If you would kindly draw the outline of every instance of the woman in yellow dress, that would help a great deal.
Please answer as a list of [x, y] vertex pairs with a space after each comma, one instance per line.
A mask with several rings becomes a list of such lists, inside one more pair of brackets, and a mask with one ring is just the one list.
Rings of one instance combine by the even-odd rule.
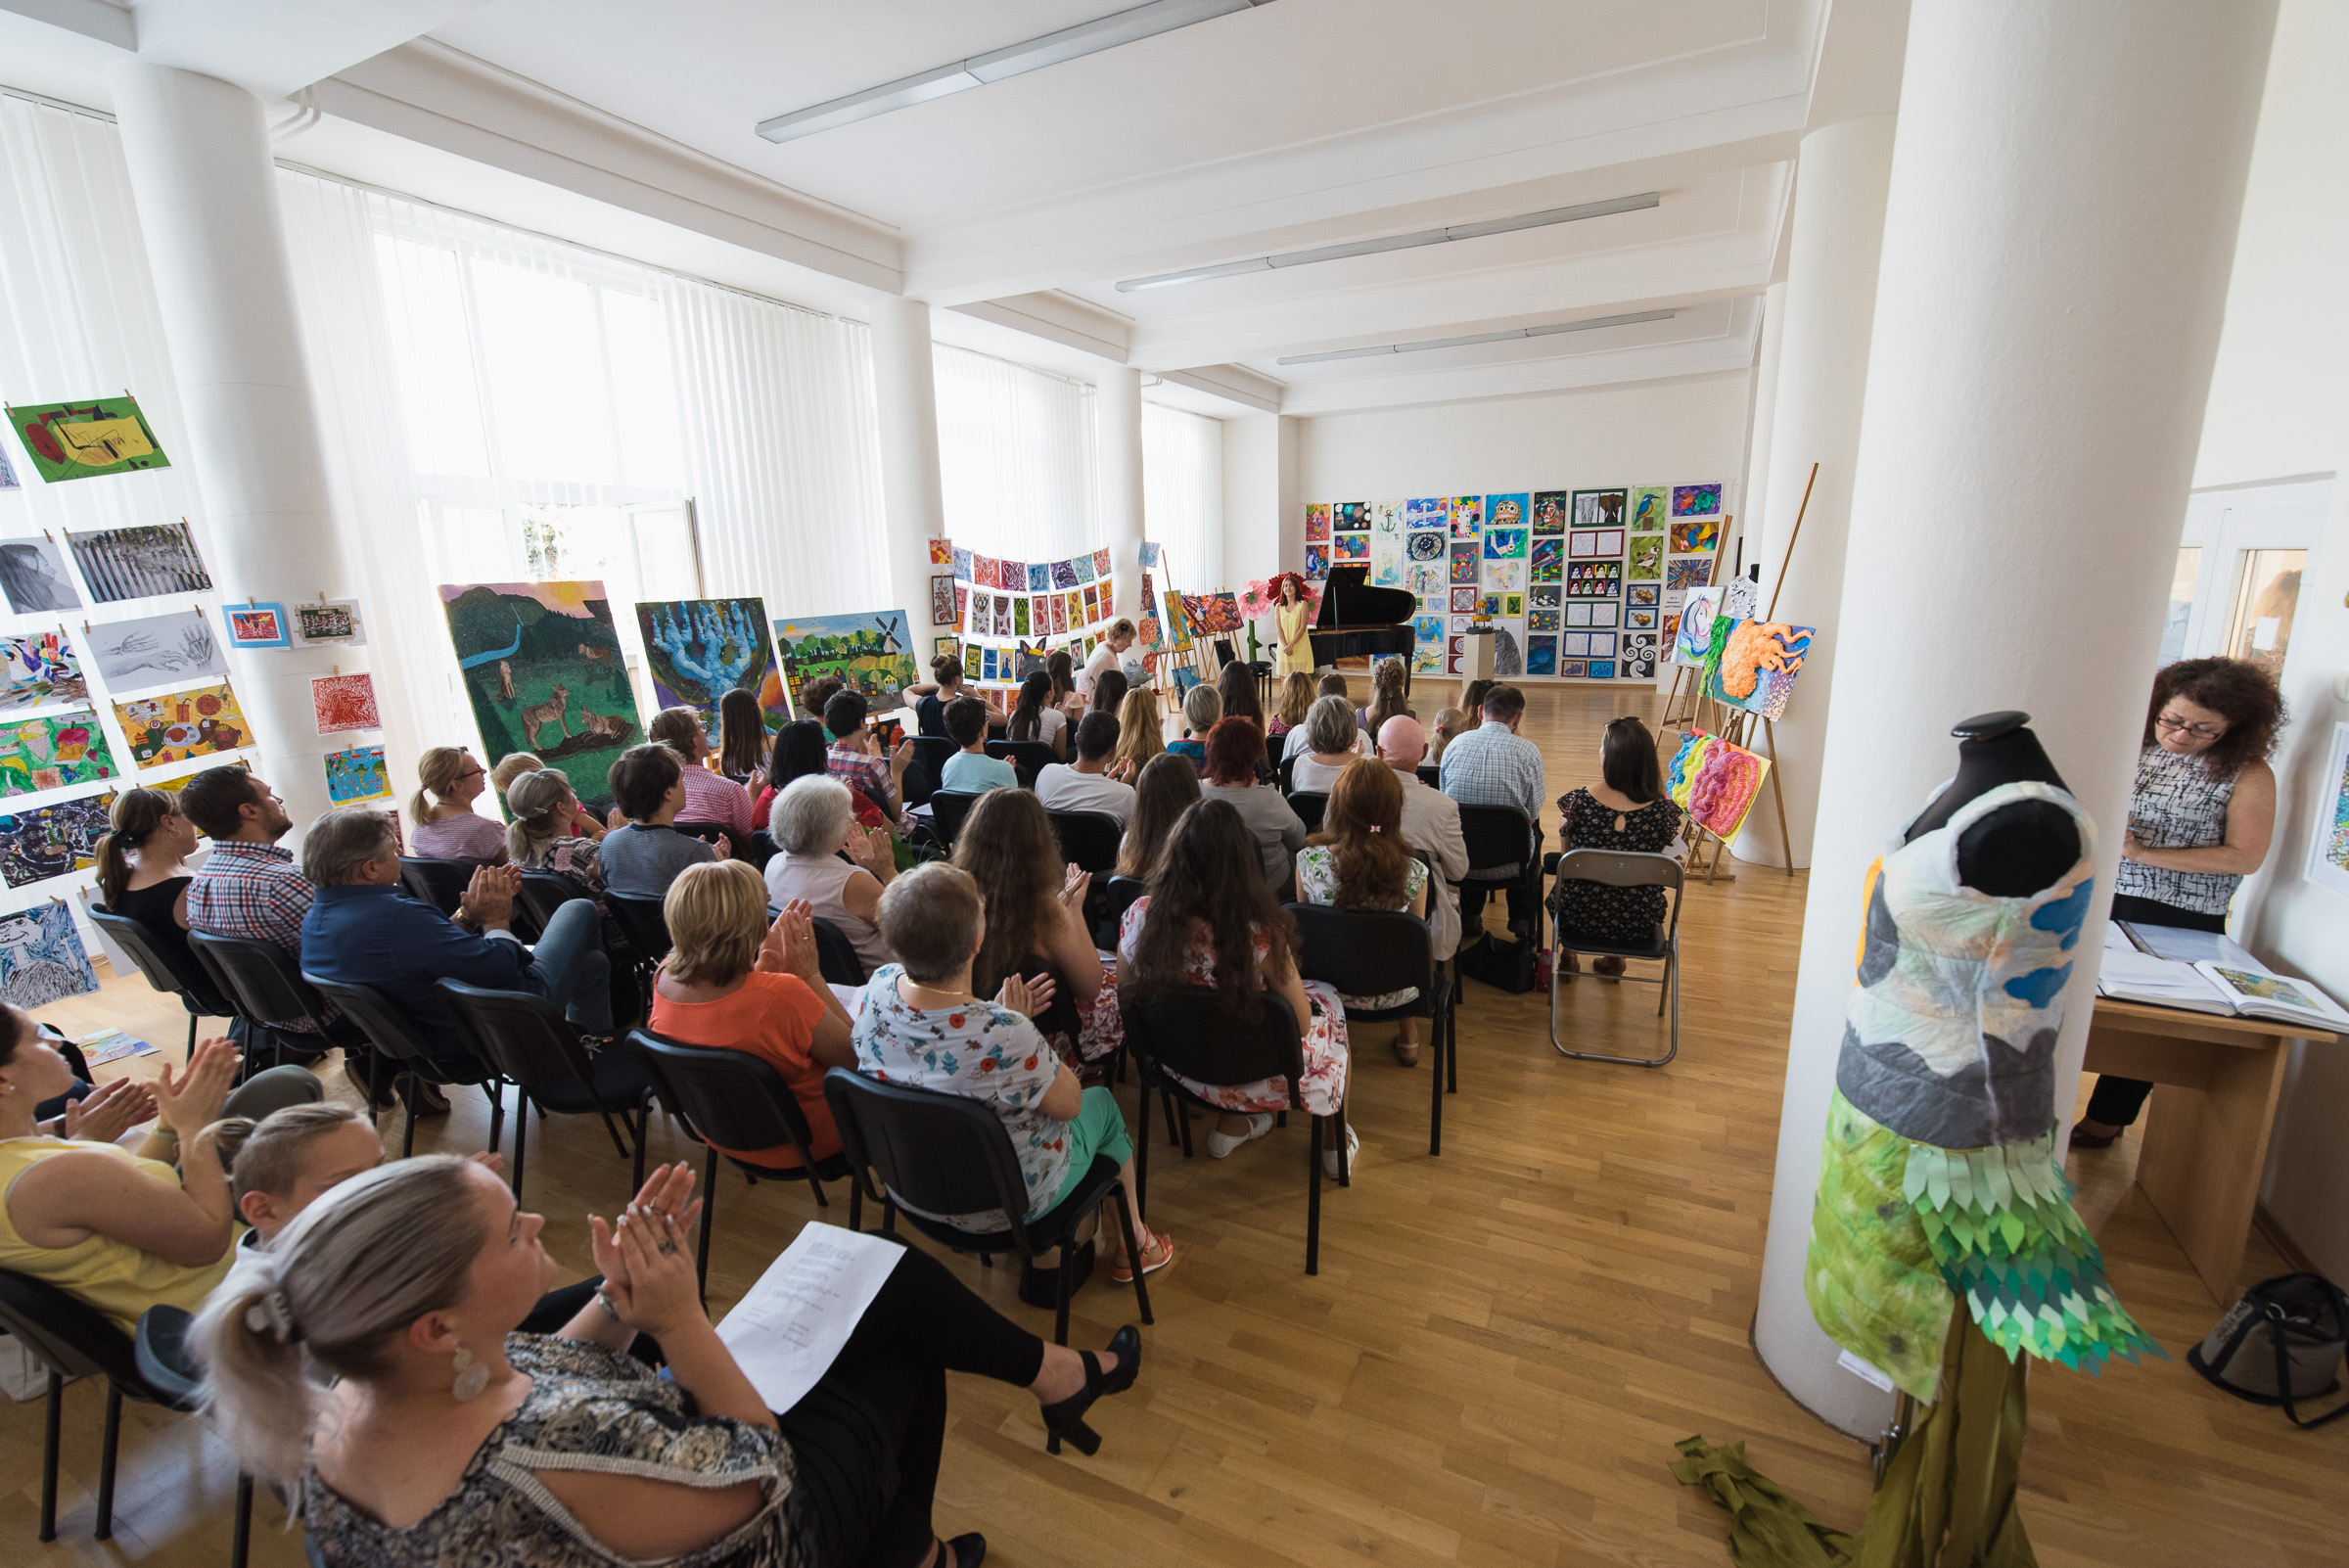
[[1309, 634], [1313, 617], [1313, 608], [1307, 598], [1303, 579], [1295, 574], [1284, 574], [1275, 579], [1276, 602], [1274, 607], [1276, 634], [1273, 656], [1274, 678], [1284, 678], [1293, 671], [1310, 672], [1314, 667]]

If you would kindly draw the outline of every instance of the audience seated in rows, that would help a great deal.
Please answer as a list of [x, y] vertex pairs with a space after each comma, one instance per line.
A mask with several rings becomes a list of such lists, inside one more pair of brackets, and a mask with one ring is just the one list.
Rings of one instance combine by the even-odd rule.
[[1044, 669], [1051, 681], [1050, 705], [1063, 714], [1069, 724], [1075, 725], [1088, 710], [1088, 696], [1076, 688], [1073, 658], [1067, 649], [1059, 649], [1046, 655]]
[[1469, 716], [1466, 712], [1455, 707], [1449, 707], [1439, 711], [1436, 716], [1429, 756], [1429, 761], [1440, 765], [1442, 755], [1451, 742], [1470, 728]]
[[375, 987], [418, 1023], [435, 1062], [461, 1069], [473, 1065], [434, 988], [444, 977], [487, 989], [532, 992], [558, 1005], [590, 1042], [608, 1041], [612, 1030], [609, 962], [602, 946], [598, 911], [590, 900], [568, 902], [552, 914], [534, 947], [525, 945], [509, 928], [522, 871], [513, 865], [477, 868], [462, 899], [461, 916], [483, 934], [476, 935], [401, 889], [398, 848], [393, 822], [385, 813], [342, 807], [323, 813], [305, 832], [302, 868], [317, 892], [301, 927], [301, 968], [331, 982]]
[[[1035, 1391], [1048, 1425], [1089, 1449], [1098, 1443], [1081, 1419], [1093, 1400], [1131, 1385], [1140, 1338], [1128, 1327], [1100, 1356], [1050, 1347], [995, 1314], [924, 1251], [906, 1248], [820, 1383], [788, 1412], [767, 1410], [702, 1311], [689, 1234], [700, 1204], [589, 1221], [602, 1288], [554, 1338], [517, 1333], [552, 1277], [539, 1216], [521, 1212], [497, 1177], [474, 1162], [438, 1155], [387, 1165], [352, 1177], [315, 1200], [264, 1249], [246, 1251], [190, 1331], [214, 1417], [246, 1472], [295, 1490], [312, 1552], [330, 1568], [469, 1559], [577, 1568], [620, 1561], [967, 1564], [985, 1551], [980, 1537], [938, 1545], [929, 1520], [946, 1411], [945, 1370], [976, 1371]], [[626, 1354], [640, 1331], [658, 1336], [670, 1367], [662, 1377]]]
[[[501, 800], [513, 781], [526, 773], [546, 770], [548, 763], [533, 753], [518, 752], [506, 755], [490, 769], [489, 780]], [[576, 816], [571, 833], [600, 841], [611, 828], [617, 827], [625, 819], [615, 807], [608, 819], [600, 819], [582, 804]]]
[[[1345, 767], [1329, 796], [1321, 829], [1297, 855], [1298, 901], [1348, 910], [1404, 911], [1425, 921], [1429, 899], [1427, 867], [1411, 854], [1402, 831], [1403, 789], [1393, 769], [1377, 759], [1359, 758]], [[1401, 1006], [1418, 997], [1415, 986], [1366, 996], [1340, 995], [1345, 1006], [1372, 1011]], [[1394, 1050], [1403, 1066], [1415, 1066], [1418, 1058], [1417, 1019], [1401, 1019]]]
[[488, 789], [489, 771], [464, 748], [438, 746], [426, 750], [419, 763], [420, 787], [409, 803], [411, 848], [415, 855], [476, 863], [496, 863], [506, 854], [505, 835], [494, 821], [477, 813], [473, 805]]
[[1118, 741], [1113, 755], [1115, 764], [1124, 766], [1128, 770], [1117, 775], [1129, 781], [1137, 777], [1148, 762], [1165, 752], [1164, 721], [1157, 692], [1148, 686], [1129, 690], [1114, 713], [1119, 724]]
[[97, 883], [107, 911], [138, 922], [154, 945], [186, 973], [201, 973], [187, 940], [189, 925], [187, 893], [193, 879], [184, 862], [200, 846], [199, 832], [180, 810], [176, 795], [161, 789], [131, 787], [117, 794], [110, 810], [110, 830], [93, 849]]
[[[821, 1085], [830, 1067], [854, 1067], [848, 1015], [820, 973], [810, 908], [805, 900], [792, 900], [768, 923], [768, 886], [747, 862], [728, 861], [687, 868], [672, 885], [664, 905], [672, 947], [655, 981], [650, 1026], [655, 1033], [684, 1044], [743, 1050], [774, 1066], [807, 1119], [812, 1158], [822, 1162], [843, 1147]], [[746, 1163], [798, 1174], [799, 1153], [786, 1144], [760, 1150], [719, 1150]]]
[[1086, 812], [1112, 817], [1122, 828], [1131, 816], [1134, 792], [1128, 781], [1133, 764], [1120, 762], [1114, 758], [1121, 732], [1120, 720], [1105, 713], [1088, 714], [1077, 727], [1075, 756], [1070, 762], [1048, 764], [1038, 772], [1034, 788], [1045, 810], [1059, 812]]
[[1260, 781], [1260, 764], [1264, 756], [1263, 732], [1248, 718], [1227, 718], [1219, 721], [1208, 733], [1201, 782], [1203, 799], [1227, 803], [1234, 807], [1253, 836], [1265, 881], [1272, 890], [1284, 892], [1291, 884], [1293, 856], [1307, 839], [1304, 824], [1273, 783]]
[[952, 654], [941, 654], [931, 659], [932, 680], [904, 687], [902, 696], [911, 701], [916, 715], [917, 732], [925, 736], [944, 736], [948, 734], [944, 720], [945, 708], [958, 698], [969, 696], [979, 699], [988, 710], [990, 723], [1002, 723], [1005, 716], [990, 695], [966, 683], [966, 669], [960, 658]]
[[[1315, 701], [1332, 696], [1347, 700], [1350, 715], [1354, 713], [1345, 676], [1333, 671], [1318, 678]], [[1301, 723], [1289, 729], [1284, 735], [1282, 760], [1299, 757], [1305, 753], [1309, 744], [1308, 725]], [[1358, 726], [1357, 749], [1365, 749], [1360, 746]]]
[[959, 749], [942, 765], [939, 787], [954, 792], [980, 795], [990, 790], [1016, 786], [1017, 772], [1011, 761], [986, 754], [990, 719], [988, 708], [974, 697], [960, 697], [947, 707], [944, 721], [947, 735]]
[[1223, 665], [1218, 674], [1216, 684], [1221, 707], [1221, 717], [1248, 717], [1264, 730], [1266, 719], [1253, 670], [1247, 663], [1235, 660]]
[[[716, 772], [745, 791], [746, 810], [752, 793], [763, 786], [770, 737], [758, 696], [747, 690], [733, 686], [720, 699], [718, 713], [720, 730], [716, 752]], [[745, 820], [755, 827], [755, 816]]]
[[1119, 616], [1107, 628], [1102, 642], [1097, 645], [1077, 676], [1077, 689], [1094, 698], [1094, 709], [1115, 712], [1115, 705], [1102, 703], [1095, 688], [1102, 673], [1120, 669], [1123, 658], [1136, 640], [1137, 630], [1132, 620]]
[[893, 842], [886, 829], [862, 829], [852, 814], [852, 791], [836, 778], [812, 776], [793, 780], [775, 801], [768, 829], [778, 851], [763, 870], [770, 902], [778, 908], [804, 900], [815, 915], [841, 928], [868, 974], [893, 958], [876, 919], [883, 890], [897, 875]]
[[701, 711], [687, 706], [674, 706], [658, 712], [647, 726], [648, 741], [668, 747], [679, 759], [685, 798], [675, 819], [718, 826], [736, 843], [747, 843], [754, 826], [751, 795], [742, 785], [710, 770], [706, 763], [711, 750]]
[[900, 825], [903, 775], [915, 752], [911, 737], [903, 738], [894, 752], [884, 756], [880, 740], [868, 727], [869, 705], [863, 695], [844, 690], [833, 696], [826, 704], [823, 723], [833, 738], [826, 760], [830, 775], [870, 798], [893, 829]]
[[624, 824], [614, 828], [599, 846], [598, 864], [607, 892], [627, 898], [659, 900], [683, 868], [727, 856], [732, 847], [723, 834], [716, 847], [672, 827], [685, 802], [684, 767], [674, 751], [658, 743], [629, 748], [610, 767], [607, 778]]
[[[858, 1070], [877, 1080], [973, 1096], [997, 1112], [1010, 1135], [1030, 1199], [1025, 1219], [1044, 1216], [1084, 1179], [1098, 1154], [1118, 1160], [1128, 1193], [1133, 1192], [1131, 1139], [1112, 1092], [1104, 1086], [1085, 1090], [1030, 1021], [1048, 1007], [1053, 989], [1048, 979], [1033, 987], [1008, 968], [989, 1000], [975, 989], [975, 967], [989, 941], [984, 899], [978, 882], [960, 867], [932, 863], [918, 867], [894, 883], [882, 900], [882, 928], [900, 961], [884, 966], [869, 979], [854, 1034]], [[1135, 1217], [1144, 1272], [1168, 1266], [1175, 1255], [1171, 1239], [1152, 1232]], [[1125, 1252], [1112, 1201], [1104, 1205], [1108, 1235], [1117, 1239], [1112, 1275], [1123, 1283], [1132, 1278], [1132, 1264]], [[998, 1211], [938, 1217], [964, 1228], [991, 1232], [1009, 1222]], [[1037, 1268], [1057, 1267], [1057, 1257], [1047, 1253]], [[982, 808], [1018, 795], [990, 796]]]
[[[22, 1010], [0, 1007], [0, 1268], [53, 1283], [106, 1315], [127, 1334], [145, 1309], [161, 1304], [195, 1311], [230, 1268], [233, 1213], [226, 1175], [210, 1130], [224, 1113], [253, 1116], [323, 1096], [318, 1079], [299, 1067], [279, 1067], [258, 1073], [231, 1094], [240, 1057], [227, 1039], [203, 1039], [179, 1073], [166, 1061], [148, 1089], [160, 1124], [136, 1154], [108, 1139], [45, 1134], [36, 1128], [37, 1107], [73, 1087], [73, 1073], [62, 1055]], [[127, 1130], [108, 1119], [116, 1135]]]
[[1041, 982], [1050, 1005], [1035, 1017], [1037, 1030], [1063, 1053], [1096, 1061], [1114, 1054], [1124, 1036], [1114, 989], [1082, 915], [1091, 877], [1073, 864], [1064, 867], [1045, 808], [1034, 793], [1015, 790], [993, 793], [975, 804], [954, 845], [952, 863], [972, 876], [985, 904], [986, 934], [973, 967], [973, 986], [982, 994], [992, 994], [1010, 975]]
[[[1504, 806], [1522, 812], [1532, 825], [1532, 860], [1539, 862], [1543, 837], [1540, 820], [1545, 798], [1544, 763], [1539, 747], [1517, 733], [1525, 706], [1521, 691], [1505, 683], [1496, 683], [1483, 694], [1482, 726], [1462, 735], [1446, 749], [1439, 767], [1442, 791], [1461, 806]], [[1531, 878], [1520, 878], [1505, 884], [1509, 926], [1531, 936], [1539, 890]], [[1470, 881], [1461, 885], [1462, 941], [1481, 932], [1483, 908], [1492, 884]]]
[[1153, 875], [1169, 836], [1183, 813], [1202, 798], [1196, 769], [1184, 759], [1169, 754], [1155, 759], [1142, 768], [1135, 786], [1134, 810], [1122, 841], [1117, 870], [1119, 876], [1146, 882]]
[[[827, 732], [820, 723], [810, 720], [796, 720], [777, 734], [770, 758], [767, 786], [761, 790], [755, 805], [755, 821], [762, 828], [768, 823], [775, 796], [798, 777], [830, 775]], [[885, 828], [891, 825], [876, 804], [857, 791], [853, 803], [857, 823], [864, 828]]]
[[1048, 671], [1037, 670], [1025, 678], [1018, 689], [1017, 701], [1007, 720], [1005, 739], [1016, 742], [1040, 742], [1049, 748], [1056, 761], [1067, 757], [1066, 734], [1069, 723], [1066, 714], [1052, 703], [1052, 682]]
[[1222, 716], [1221, 697], [1215, 687], [1202, 684], [1191, 687], [1185, 694], [1181, 705], [1182, 720], [1180, 739], [1167, 743], [1166, 751], [1189, 760], [1195, 766], [1204, 769], [1207, 734]]
[[1090, 711], [1117, 715], [1132, 688], [1127, 675], [1121, 669], [1104, 669], [1096, 679], [1089, 695]]
[[549, 769], [521, 775], [507, 789], [507, 801], [514, 817], [506, 832], [506, 853], [511, 864], [560, 877], [592, 898], [600, 899], [606, 888], [600, 865], [600, 842], [568, 832], [576, 815], [577, 800], [565, 774]]
[[1283, 679], [1277, 710], [1267, 719], [1267, 738], [1284, 737], [1292, 730], [1305, 722], [1307, 715], [1317, 694], [1315, 681], [1310, 670], [1293, 669]]
[[1326, 696], [1315, 699], [1309, 712], [1303, 730], [1306, 737], [1301, 753], [1291, 762], [1290, 791], [1330, 794], [1338, 777], [1361, 756], [1357, 711], [1346, 696]]
[[1467, 873], [1468, 861], [1458, 804], [1422, 780], [1416, 771], [1426, 752], [1425, 734], [1418, 721], [1405, 714], [1387, 720], [1378, 735], [1378, 756], [1395, 772], [1402, 789], [1401, 825], [1405, 845], [1429, 857], [1438, 879], [1430, 892], [1427, 913], [1437, 963], [1452, 958], [1459, 944], [1460, 924], [1457, 894], [1452, 885]]
[[[1244, 1014], [1255, 1014], [1258, 994], [1268, 990], [1288, 1002], [1303, 1037], [1304, 1078], [1298, 1089], [1308, 1110], [1317, 1116], [1344, 1116], [1350, 1062], [1345, 1017], [1338, 993], [1323, 983], [1301, 981], [1296, 964], [1293, 923], [1262, 876], [1249, 874], [1253, 838], [1239, 812], [1223, 800], [1204, 799], [1184, 813], [1170, 835], [1146, 893], [1127, 911], [1121, 931], [1117, 978], [1121, 997], [1131, 1000], [1183, 986], [1212, 986]], [[1272, 1129], [1275, 1114], [1289, 1109], [1287, 1085], [1267, 1080], [1242, 1085], [1210, 1085], [1184, 1081], [1185, 1087], [1224, 1113], [1207, 1139], [1211, 1156], [1219, 1159]], [[1324, 1150], [1325, 1169], [1335, 1176], [1338, 1151]], [[1358, 1139], [1348, 1128], [1349, 1160]]]
[[[1628, 853], [1668, 853], [1681, 830], [1682, 809], [1666, 795], [1655, 738], [1638, 717], [1627, 715], [1612, 721], [1603, 734], [1600, 755], [1601, 782], [1571, 791], [1559, 799], [1562, 852], [1589, 849]], [[1667, 912], [1667, 891], [1659, 886], [1616, 888], [1579, 878], [1559, 878], [1551, 891], [1548, 907], [1560, 935], [1630, 944], [1651, 941]], [[1593, 970], [1604, 977], [1624, 974], [1625, 960], [1615, 954], [1593, 955]], [[1580, 969], [1574, 954], [1565, 953], [1559, 967], [1568, 974]]]

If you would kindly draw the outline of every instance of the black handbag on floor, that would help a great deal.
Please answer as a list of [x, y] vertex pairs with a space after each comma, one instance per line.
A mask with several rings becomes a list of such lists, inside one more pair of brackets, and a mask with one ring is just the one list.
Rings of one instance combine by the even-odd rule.
[[2349, 1413], [2349, 1403], [2308, 1420], [2301, 1417], [2295, 1403], [2336, 1393], [2345, 1351], [2349, 1351], [2349, 1301], [2338, 1286], [2321, 1274], [2297, 1272], [2269, 1278], [2253, 1286], [2188, 1356], [2188, 1364], [2214, 1385], [2250, 1402], [2280, 1407], [2296, 1426], [2315, 1427]]
[[1512, 941], [1487, 936], [1484, 940], [1459, 948], [1455, 960], [1459, 973], [1511, 994], [1523, 994], [1536, 989], [1536, 951], [1531, 942]]

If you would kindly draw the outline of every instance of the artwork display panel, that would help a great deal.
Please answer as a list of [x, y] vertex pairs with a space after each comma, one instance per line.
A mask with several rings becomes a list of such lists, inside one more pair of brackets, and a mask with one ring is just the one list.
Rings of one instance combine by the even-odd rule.
[[932, 625], [954, 624], [955, 596], [953, 580], [949, 576], [938, 575], [930, 577]]
[[1307, 505], [1306, 514], [1305, 538], [1307, 542], [1321, 542], [1329, 539], [1332, 531], [1331, 509], [1327, 503], [1314, 503]]
[[1657, 641], [1653, 633], [1642, 633], [1625, 637], [1620, 653], [1618, 678], [1636, 679], [1653, 679], [1657, 672]]
[[1333, 512], [1333, 530], [1338, 532], [1353, 531], [1366, 531], [1369, 525], [1369, 502], [1342, 502], [1335, 505]]
[[1629, 493], [1627, 525], [1635, 531], [1662, 531], [1670, 518], [1670, 494], [1668, 486], [1633, 486]]
[[1628, 490], [1619, 487], [1574, 491], [1572, 495], [1571, 526], [1578, 529], [1609, 528], [1622, 529], [1627, 521]]
[[49, 703], [87, 702], [88, 684], [70, 643], [61, 631], [41, 631], [0, 638], [0, 669], [5, 674], [5, 685], [0, 685], [0, 711], [18, 710]]
[[1630, 569], [1628, 575], [1633, 580], [1653, 580], [1662, 578], [1665, 554], [1665, 537], [1661, 534], [1634, 534], [1630, 541]]
[[1569, 563], [1564, 586], [1567, 599], [1614, 598], [1619, 595], [1622, 583], [1623, 563], [1619, 560]]
[[1563, 598], [1562, 583], [1537, 584], [1529, 588], [1529, 604], [1536, 609], [1556, 609], [1561, 605]]
[[1479, 544], [1474, 540], [1454, 540], [1451, 547], [1451, 581], [1455, 586], [1464, 585], [1473, 586], [1479, 579]]
[[362, 646], [366, 640], [356, 600], [345, 599], [295, 605], [292, 609], [289, 625], [293, 646], [333, 645]]
[[1482, 558], [1488, 562], [1522, 560], [1528, 555], [1529, 532], [1521, 528], [1503, 528], [1488, 527], [1483, 535]]
[[0, 722], [0, 796], [30, 794], [115, 777], [116, 766], [95, 713], [86, 710]]
[[1485, 497], [1478, 495], [1465, 495], [1449, 498], [1448, 515], [1450, 521], [1456, 525], [1463, 522], [1473, 527], [1481, 526], [1485, 511]]
[[1341, 563], [1367, 562], [1370, 554], [1369, 544], [1370, 536], [1367, 532], [1355, 533], [1343, 533], [1336, 535], [1333, 541], [1333, 559]]
[[1526, 527], [1529, 516], [1529, 495], [1525, 492], [1487, 494], [1481, 519], [1463, 518], [1455, 509], [1451, 532], [1454, 540], [1479, 537], [1483, 529], [1513, 529]]
[[1527, 586], [1527, 563], [1521, 560], [1488, 561], [1483, 564], [1482, 578], [1485, 588], [1495, 590], [1518, 590]]
[[1667, 793], [1692, 819], [1727, 844], [1734, 844], [1760, 792], [1770, 766], [1767, 760], [1739, 746], [1696, 729], [1688, 730], [1665, 774]]
[[120, 396], [46, 405], [8, 406], [7, 421], [23, 441], [35, 472], [50, 483], [172, 466], [135, 398], [125, 392]]
[[1530, 580], [1539, 583], [1558, 583], [1563, 581], [1564, 550], [1568, 541], [1559, 537], [1535, 537], [1532, 545]]
[[642, 739], [641, 721], [604, 584], [597, 580], [441, 585], [438, 590], [452, 642], [489, 765], [520, 750], [533, 753], [566, 778], [582, 801], [608, 796], [607, 770], [621, 751]]
[[1685, 668], [1702, 669], [1710, 653], [1712, 623], [1719, 611], [1724, 590], [1720, 588], [1696, 588], [1688, 591], [1681, 606], [1675, 640], [1669, 655], [1670, 663]]
[[1405, 543], [1405, 554], [1409, 561], [1418, 562], [1440, 561], [1447, 555], [1447, 534], [1442, 531], [1415, 531], [1407, 534]]
[[954, 562], [955, 552], [949, 537], [931, 537], [927, 541], [929, 564], [952, 567]]
[[1327, 545], [1308, 545], [1306, 550], [1305, 575], [1310, 580], [1320, 580], [1326, 578], [1330, 568], [1330, 555]]
[[21, 615], [50, 613], [81, 609], [84, 601], [65, 568], [58, 544], [46, 537], [0, 540], [0, 597], [5, 597], [10, 612]]
[[1654, 608], [1659, 602], [1659, 589], [1655, 583], [1635, 583], [1627, 586], [1626, 604], [1630, 606]]
[[214, 584], [200, 555], [187, 523], [142, 526], [67, 536], [82, 579], [88, 584], [94, 604], [210, 590]]
[[1673, 523], [1670, 531], [1670, 549], [1675, 554], [1694, 554], [1715, 552], [1720, 541], [1720, 520], [1716, 518]]
[[90, 660], [110, 689], [226, 675], [225, 645], [203, 611], [191, 610], [94, 624], [86, 634]]
[[334, 674], [311, 678], [315, 729], [320, 736], [380, 728], [382, 723], [371, 674], [358, 672], [350, 674]]
[[143, 768], [239, 749], [250, 742], [251, 729], [227, 681], [165, 695], [113, 703], [113, 708], [129, 745], [134, 765]]
[[1526, 674], [1531, 675], [1554, 675], [1558, 673], [1558, 639], [1555, 635], [1537, 635], [1528, 636], [1526, 663]]
[[1611, 660], [1592, 660], [1588, 667], [1588, 674], [1594, 679], [1612, 679], [1616, 673], [1616, 664]]
[[1796, 677], [1808, 654], [1815, 634], [1815, 628], [1749, 620], [1733, 620], [1724, 615], [1713, 621], [1707, 647], [1720, 647], [1719, 656], [1707, 658], [1704, 678], [1705, 696], [1774, 721], [1782, 716]]
[[277, 603], [249, 602], [244, 604], [223, 606], [230, 647], [242, 650], [285, 648], [291, 646], [292, 638], [284, 605]]
[[[789, 682], [795, 687], [819, 676], [834, 676], [880, 707], [898, 707], [903, 688], [917, 680], [907, 618], [901, 609], [829, 616], [785, 618], [775, 621], [776, 638]], [[1010, 636], [1009, 599], [999, 594], [993, 598], [994, 622], [1001, 629], [995, 634]]]
[[1700, 588], [1710, 583], [1714, 563], [1711, 556], [1667, 560], [1665, 581], [1668, 589]]
[[376, 746], [327, 754], [323, 759], [329, 802], [335, 806], [351, 805], [394, 798], [389, 777], [385, 747]]
[[1589, 674], [1588, 663], [1582, 660], [1572, 660], [1561, 657], [1558, 666], [1557, 672], [1561, 677], [1584, 678]]
[[29, 1011], [69, 997], [95, 992], [100, 989], [90, 960], [83, 947], [69, 908], [61, 901], [51, 900], [0, 917], [0, 1001]]
[[1571, 505], [1570, 491], [1543, 491], [1532, 494], [1532, 519], [1535, 531], [1553, 534], [1565, 532]]
[[1721, 481], [1672, 486], [1671, 514], [1675, 519], [1715, 516], [1721, 512], [1723, 488]]

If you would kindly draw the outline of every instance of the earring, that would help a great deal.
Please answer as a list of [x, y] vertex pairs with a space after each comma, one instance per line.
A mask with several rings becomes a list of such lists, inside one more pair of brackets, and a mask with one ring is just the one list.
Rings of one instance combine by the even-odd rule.
[[460, 1403], [472, 1401], [483, 1392], [488, 1380], [488, 1370], [485, 1365], [476, 1362], [470, 1351], [460, 1344], [454, 1356], [453, 1364], [456, 1374], [452, 1390], [454, 1398]]

